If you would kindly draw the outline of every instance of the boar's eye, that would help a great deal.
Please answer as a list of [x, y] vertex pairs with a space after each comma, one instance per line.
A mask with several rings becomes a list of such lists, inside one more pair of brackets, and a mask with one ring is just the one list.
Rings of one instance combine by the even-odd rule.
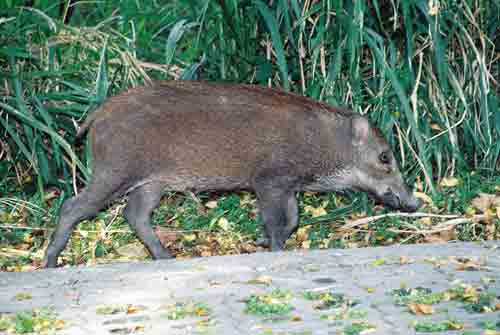
[[383, 164], [390, 164], [390, 156], [388, 152], [382, 152], [379, 156], [379, 161]]

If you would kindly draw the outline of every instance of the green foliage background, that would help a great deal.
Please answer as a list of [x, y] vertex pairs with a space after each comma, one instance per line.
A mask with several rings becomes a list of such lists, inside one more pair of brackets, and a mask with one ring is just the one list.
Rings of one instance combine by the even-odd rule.
[[108, 96], [121, 92], [132, 86], [147, 84], [156, 79], [198, 79], [250, 83], [280, 87], [336, 105], [347, 106], [370, 117], [388, 137], [411, 181], [419, 175], [431, 192], [439, 178], [457, 172], [478, 170], [487, 175], [498, 174], [500, 147], [499, 75], [500, 71], [500, 2], [493, 0], [374, 0], [364, 1], [342, 0], [286, 0], [262, 1], [215, 0], [87, 1], [78, 2], [43, 0], [0, 0], [0, 193], [8, 194], [16, 190], [42, 193], [52, 184], [70, 194], [75, 185], [83, 183], [89, 177], [88, 156], [84, 143], [75, 143], [76, 126]]

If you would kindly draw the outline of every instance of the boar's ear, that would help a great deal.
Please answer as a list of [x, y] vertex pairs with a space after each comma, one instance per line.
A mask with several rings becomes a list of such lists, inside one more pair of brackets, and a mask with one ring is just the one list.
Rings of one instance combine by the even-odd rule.
[[354, 116], [352, 120], [353, 138], [353, 144], [356, 145], [364, 145], [368, 143], [370, 130], [370, 125], [368, 121], [365, 117], [359, 116]]

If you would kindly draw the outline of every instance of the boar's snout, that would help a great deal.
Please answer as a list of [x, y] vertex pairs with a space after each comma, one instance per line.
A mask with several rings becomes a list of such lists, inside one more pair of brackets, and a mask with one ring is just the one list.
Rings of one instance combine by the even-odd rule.
[[406, 212], [414, 212], [422, 205], [422, 201], [414, 196], [411, 192], [405, 190], [402, 192], [395, 192], [389, 188], [387, 191], [383, 193], [380, 197], [380, 201], [385, 205], [395, 210], [400, 210]]
[[411, 201], [406, 204], [406, 207], [403, 208], [403, 211], [411, 212], [415, 212], [416, 210], [422, 206], [423, 202], [422, 200], [413, 196], [412, 197]]

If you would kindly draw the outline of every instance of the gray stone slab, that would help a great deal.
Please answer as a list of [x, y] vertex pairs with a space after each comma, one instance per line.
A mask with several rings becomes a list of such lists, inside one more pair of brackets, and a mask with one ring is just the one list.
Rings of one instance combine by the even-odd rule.
[[[410, 324], [415, 320], [444, 320], [452, 318], [465, 323], [467, 330], [478, 330], [478, 320], [500, 320], [499, 312], [480, 314], [470, 314], [457, 302], [445, 302], [436, 306], [437, 312], [429, 316], [417, 316], [409, 313], [405, 306], [396, 306], [391, 291], [403, 287], [424, 287], [439, 291], [448, 289], [455, 283], [461, 282], [476, 285], [484, 285], [484, 278], [491, 278], [488, 289], [500, 293], [500, 242], [432, 244], [342, 250], [337, 249], [284, 252], [201, 258], [185, 260], [173, 260], [144, 263], [121, 263], [105, 265], [44, 270], [25, 273], [0, 273], [0, 313], [13, 313], [44, 307], [52, 307], [67, 326], [58, 334], [123, 334], [135, 329], [146, 334], [228, 334], [339, 334], [354, 320], [332, 321], [321, 319], [321, 315], [334, 313], [315, 309], [315, 302], [304, 299], [302, 293], [308, 290], [327, 290], [343, 294], [360, 302], [354, 309], [368, 312], [362, 320], [376, 327], [372, 334], [416, 334]], [[269, 292], [277, 288], [290, 290], [295, 295], [292, 300], [295, 310], [280, 321], [246, 314], [244, 301], [249, 295]], [[165, 305], [187, 301], [203, 302], [211, 307], [210, 317], [190, 317], [169, 321], [165, 316]], [[144, 310], [131, 314], [102, 315], [95, 312], [99, 305], [143, 306]], [[486, 265], [478, 271], [458, 271], [454, 257], [465, 257]], [[249, 284], [248, 281], [262, 275], [269, 276], [273, 281], [268, 285]], [[18, 301], [15, 297], [20, 291], [32, 294], [32, 299]], [[401, 258], [409, 260], [409, 264], [401, 264]], [[202, 324], [209, 318], [209, 326]], [[454, 335], [462, 332], [447, 332]]]

